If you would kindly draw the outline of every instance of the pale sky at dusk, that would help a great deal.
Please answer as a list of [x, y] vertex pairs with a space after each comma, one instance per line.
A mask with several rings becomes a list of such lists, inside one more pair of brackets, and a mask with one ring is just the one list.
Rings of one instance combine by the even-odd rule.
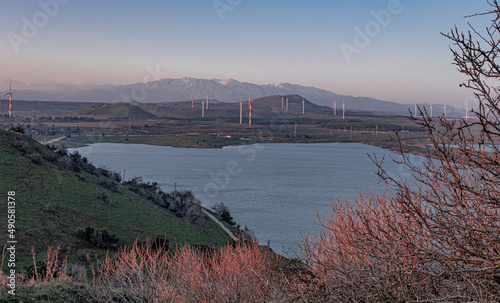
[[[9, 1], [2, 0], [1, 4], [0, 35], [0, 88], [7, 89], [10, 78], [14, 78], [14, 89], [38, 88], [50, 83], [69, 84], [128, 84], [142, 81], [148, 74], [147, 68], [159, 69], [162, 77], [228, 78], [260, 84], [271, 82], [288, 82], [326, 89], [341, 94], [370, 97], [403, 103], [425, 102], [453, 104], [462, 104], [469, 92], [458, 87], [458, 83], [465, 78], [455, 70], [449, 48], [450, 42], [439, 33], [449, 31], [455, 24], [466, 31], [467, 20], [482, 30], [490, 18], [486, 16], [464, 19], [463, 16], [486, 11], [488, 6], [484, 0], [319, 0], [312, 1], [228, 0], [138, 1], [74, 0]], [[355, 44], [356, 28], [372, 35], [361, 44]], [[358, 51], [350, 55], [350, 62], [342, 51], [341, 44], [356, 47]], [[375, 16], [382, 10], [389, 12], [389, 16], [382, 14], [379, 22]], [[40, 3], [47, 3], [45, 10]], [[214, 5], [219, 4], [219, 13]]]

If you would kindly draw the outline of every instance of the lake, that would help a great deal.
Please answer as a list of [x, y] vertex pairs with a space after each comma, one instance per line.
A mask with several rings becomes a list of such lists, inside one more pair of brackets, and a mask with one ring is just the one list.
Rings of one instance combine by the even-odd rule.
[[[253, 230], [262, 244], [269, 241], [272, 249], [279, 253], [285, 252], [295, 256], [298, 252], [297, 244], [301, 242], [301, 237], [310, 232], [317, 232], [320, 228], [314, 223], [317, 209], [320, 214], [332, 213], [328, 203], [335, 201], [335, 197], [344, 198], [352, 198], [360, 192], [383, 191], [385, 187], [376, 176], [376, 167], [366, 154], [375, 155], [380, 158], [384, 155], [398, 156], [394, 153], [378, 147], [354, 143], [301, 144], [261, 144], [226, 147], [222, 149], [198, 149], [130, 144], [101, 143], [69, 151], [77, 150], [97, 166], [105, 166], [124, 175], [126, 180], [140, 175], [144, 181], [157, 182], [164, 191], [181, 190], [191, 190], [204, 206], [209, 207], [221, 202], [227, 205], [236, 222]], [[386, 160], [385, 167], [390, 174], [407, 179], [410, 173], [401, 165]], [[411, 155], [412, 160], [421, 161], [421, 157]]]

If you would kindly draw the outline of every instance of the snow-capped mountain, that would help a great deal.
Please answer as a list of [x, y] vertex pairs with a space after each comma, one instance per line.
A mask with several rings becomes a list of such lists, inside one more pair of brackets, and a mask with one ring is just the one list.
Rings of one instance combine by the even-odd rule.
[[364, 111], [379, 113], [407, 114], [410, 106], [393, 102], [377, 100], [372, 98], [341, 95], [323, 89], [287, 83], [270, 83], [261, 85], [229, 79], [225, 80], [182, 77], [183, 78], [167, 78], [151, 82], [107, 87], [73, 92], [53, 91], [49, 92], [43, 91], [19, 91], [15, 92], [16, 99], [21, 100], [56, 101], [79, 101], [102, 102], [128, 102], [135, 101], [145, 103], [153, 103], [173, 101], [183, 101], [190, 100], [192, 95], [196, 99], [204, 99], [208, 94], [208, 98], [224, 102], [233, 102], [275, 95], [286, 95], [297, 94], [318, 105], [333, 106], [335, 100], [339, 108], [344, 101], [347, 110]]

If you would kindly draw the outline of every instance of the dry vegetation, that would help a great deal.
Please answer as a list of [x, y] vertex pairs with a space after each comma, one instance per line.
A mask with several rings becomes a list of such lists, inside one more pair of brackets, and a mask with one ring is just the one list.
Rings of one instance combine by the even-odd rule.
[[[500, 222], [498, 218], [500, 209], [500, 158], [498, 140], [500, 133], [499, 87], [496, 81], [500, 76], [500, 67], [495, 63], [500, 52], [498, 45], [500, 33], [500, 8], [495, 0], [491, 3], [492, 11], [485, 13], [494, 20], [485, 34], [480, 34], [472, 28], [466, 35], [455, 29], [447, 36], [453, 43], [454, 60], [459, 71], [468, 77], [462, 85], [473, 90], [480, 106], [474, 112], [476, 119], [453, 121], [442, 118], [433, 121], [422, 109], [423, 119], [414, 121], [428, 131], [433, 146], [423, 164], [412, 163], [399, 147], [402, 160], [398, 162], [410, 170], [414, 178], [408, 182], [391, 176], [385, 172], [382, 165], [383, 159], [374, 159], [379, 168], [379, 176], [396, 191], [392, 197], [381, 195], [360, 196], [355, 202], [338, 203], [332, 207], [334, 215], [322, 219], [321, 223], [324, 228], [323, 233], [306, 241], [305, 248], [308, 260], [319, 282], [327, 288], [329, 296], [335, 301], [443, 302], [500, 301]], [[472, 130], [478, 127], [482, 130], [478, 133]]]
[[[464, 34], [455, 29], [447, 36], [454, 44], [452, 51], [458, 70], [468, 77], [462, 85], [473, 90], [480, 104], [472, 120], [451, 121], [443, 117], [434, 120], [423, 110], [421, 119], [414, 122], [427, 129], [433, 146], [429, 149], [426, 161], [422, 164], [411, 163], [400, 145], [401, 162], [412, 172], [414, 179], [410, 182], [392, 177], [385, 172], [382, 163], [384, 159], [374, 159], [379, 168], [379, 177], [394, 189], [394, 195], [381, 194], [361, 195], [353, 201], [336, 201], [332, 206], [332, 214], [320, 219], [324, 232], [305, 239], [303, 246], [305, 260], [295, 262], [281, 258], [252, 242], [240, 243], [215, 251], [206, 251], [185, 246], [172, 251], [137, 243], [131, 248], [121, 250], [116, 256], [107, 258], [91, 268], [89, 283], [78, 292], [79, 298], [92, 302], [489, 302], [500, 300], [500, 194], [500, 153], [497, 141], [500, 135], [500, 107], [499, 88], [487, 84], [489, 80], [500, 78], [500, 68], [495, 62], [500, 51], [498, 44], [500, 33], [500, 6], [493, 0], [491, 11], [484, 14], [493, 18], [492, 24], [482, 36], [472, 28], [469, 33]], [[73, 280], [65, 262], [57, 262], [57, 254], [50, 251], [43, 276], [37, 272], [30, 278], [18, 277], [18, 282], [26, 287], [34, 287], [48, 282]], [[5, 286], [6, 275], [0, 277]], [[479, 133], [470, 130], [479, 126]]]

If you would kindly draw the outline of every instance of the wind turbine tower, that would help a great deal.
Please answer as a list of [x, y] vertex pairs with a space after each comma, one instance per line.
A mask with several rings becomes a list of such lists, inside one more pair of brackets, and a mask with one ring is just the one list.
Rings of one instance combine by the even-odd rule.
[[466, 104], [465, 108], [466, 116], [466, 122], [468, 119], [468, 107]]
[[192, 110], [194, 107], [194, 97], [192, 94]]
[[251, 128], [252, 112], [252, 100], [251, 102], [250, 97], [248, 103], [249, 101], [249, 128]]
[[12, 81], [12, 77], [10, 81], [9, 92], [9, 118], [13, 117], [12, 116], [12, 91], [11, 87]]
[[343, 114], [343, 119], [345, 119], [345, 103], [343, 100], [342, 104]]
[[443, 109], [444, 113], [444, 118], [446, 118], [446, 106], [445, 104]]
[[284, 108], [284, 99], [282, 95], [281, 99], [282, 107], [282, 111]]
[[432, 119], [433, 114], [432, 107], [432, 102], [430, 105], [430, 116]]
[[201, 105], [202, 103], [202, 119], [204, 116], [205, 104], [204, 103], [206, 102], [202, 101]]
[[209, 107], [208, 104], [209, 103], [208, 94], [206, 94], [206, 109], [208, 110]]
[[241, 100], [241, 98], [239, 103], [240, 107], [240, 124], [242, 124], [242, 112], [243, 104]]
[[288, 96], [286, 99], [286, 112], [288, 112]]
[[306, 113], [305, 112], [305, 101], [303, 97], [302, 104], [302, 114]]
[[336, 100], [334, 100], [334, 116], [336, 116]]

